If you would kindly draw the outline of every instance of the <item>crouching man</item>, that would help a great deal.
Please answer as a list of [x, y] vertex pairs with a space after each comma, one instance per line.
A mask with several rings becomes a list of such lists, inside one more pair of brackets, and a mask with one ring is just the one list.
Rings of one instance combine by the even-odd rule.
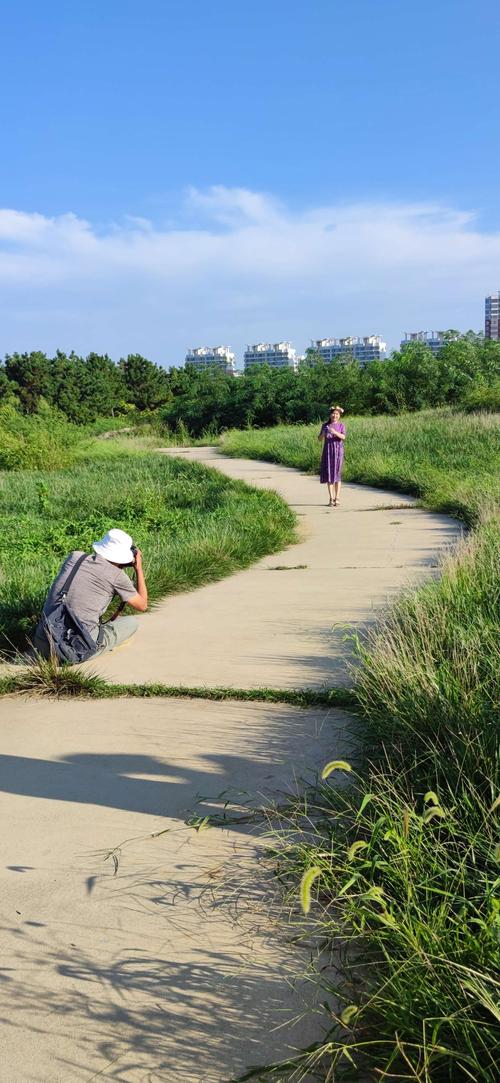
[[[118, 616], [125, 604], [140, 612], [145, 612], [148, 604], [147, 588], [143, 572], [141, 552], [133, 546], [132, 538], [121, 529], [110, 529], [104, 537], [92, 544], [93, 554], [74, 551], [66, 558], [47, 595], [40, 620], [35, 632], [33, 643], [36, 652], [46, 658], [54, 656], [59, 660], [75, 664], [102, 652], [112, 650], [131, 637], [137, 630], [138, 622], [135, 616]], [[121, 605], [109, 621], [102, 623], [101, 619], [115, 594], [121, 599]], [[123, 569], [129, 566], [135, 567], [137, 586], [133, 583]]]

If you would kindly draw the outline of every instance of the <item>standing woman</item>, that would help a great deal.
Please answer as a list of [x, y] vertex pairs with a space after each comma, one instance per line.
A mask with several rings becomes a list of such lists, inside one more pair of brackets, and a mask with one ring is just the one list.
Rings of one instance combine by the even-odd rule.
[[330, 407], [329, 420], [322, 425], [318, 439], [323, 441], [323, 447], [320, 470], [320, 482], [328, 484], [329, 500], [329, 507], [338, 506], [340, 502], [339, 498], [341, 485], [341, 478], [344, 455], [345, 427], [340, 420], [341, 416], [344, 412], [339, 405]]

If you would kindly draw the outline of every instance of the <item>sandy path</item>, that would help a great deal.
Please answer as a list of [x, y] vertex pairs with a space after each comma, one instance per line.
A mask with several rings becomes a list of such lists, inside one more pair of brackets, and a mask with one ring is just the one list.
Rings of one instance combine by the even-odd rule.
[[[273, 925], [272, 893], [255, 839], [241, 826], [195, 832], [184, 821], [202, 795], [201, 815], [219, 810], [228, 796], [238, 800], [294, 792], [300, 779], [334, 756], [349, 757], [349, 717], [335, 710], [300, 710], [283, 706], [179, 700], [57, 701], [13, 698], [0, 701], [0, 956], [1, 1083], [90, 1083], [96, 1079], [127, 1083], [225, 1083], [248, 1066], [284, 1056], [322, 1033], [318, 1018], [296, 1021], [312, 993], [310, 985], [291, 987], [304, 961]], [[260, 486], [276, 488], [302, 515], [303, 541], [220, 583], [168, 600], [142, 619], [140, 631], [130, 646], [93, 664], [113, 681], [163, 681], [170, 684], [299, 687], [346, 679], [346, 645], [333, 622], [363, 623], [403, 584], [428, 574], [440, 549], [457, 536], [457, 527], [443, 516], [430, 515], [395, 495], [346, 485], [342, 508], [329, 513], [316, 480], [285, 468], [222, 458], [209, 448], [183, 453]], [[117, 874], [104, 853], [123, 842]], [[307, 564], [303, 570], [269, 571], [276, 564]]]
[[[460, 527], [448, 517], [417, 508], [412, 498], [356, 485], [344, 485], [341, 508], [330, 509], [325, 506], [325, 489], [316, 478], [282, 466], [255, 461], [232, 459], [213, 448], [195, 448], [168, 452], [213, 467], [258, 487], [276, 490], [300, 516], [302, 541], [229, 578], [189, 593], [168, 598], [141, 619], [140, 630], [129, 647], [89, 663], [88, 668], [114, 682], [140, 683], [154, 681], [170, 685], [203, 686], [301, 688], [345, 683], [350, 646], [345, 636], [345, 625], [357, 627], [367, 622], [402, 587], [429, 575], [444, 547], [458, 539]], [[283, 564], [291, 570], [272, 570]]]
[[[254, 840], [243, 828], [192, 830], [183, 821], [202, 795], [208, 800], [197, 809], [201, 815], [220, 811], [223, 802], [295, 792], [298, 778], [333, 755], [346, 753], [345, 716], [335, 711], [306, 711], [280, 706], [165, 700], [131, 701], [29, 701], [17, 699], [1, 701], [0, 774], [0, 1018], [2, 1029], [0, 1079], [6, 1083], [83, 1083], [98, 1078], [123, 1083], [225, 1083], [246, 1067], [279, 1058], [320, 1033], [319, 1022], [290, 1024], [311, 997], [311, 986], [293, 992], [290, 984], [309, 960], [289, 950], [273, 925], [270, 888]], [[116, 875], [104, 852], [124, 842]]]

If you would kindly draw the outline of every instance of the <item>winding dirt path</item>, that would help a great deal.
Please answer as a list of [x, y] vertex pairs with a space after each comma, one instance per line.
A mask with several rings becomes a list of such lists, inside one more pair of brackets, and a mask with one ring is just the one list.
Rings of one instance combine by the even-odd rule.
[[431, 573], [444, 547], [458, 539], [460, 528], [451, 518], [419, 509], [411, 497], [357, 485], [344, 485], [341, 506], [335, 510], [325, 507], [325, 489], [316, 478], [283, 466], [225, 456], [212, 447], [166, 450], [165, 453], [213, 467], [259, 488], [275, 489], [299, 515], [302, 542], [263, 559], [242, 572], [189, 593], [167, 598], [141, 619], [140, 631], [128, 647], [90, 663], [88, 668], [115, 683], [159, 682], [176, 686], [305, 688], [346, 683], [350, 645], [345, 635], [346, 625], [357, 628], [369, 622], [402, 586], [415, 583]]
[[[302, 710], [275, 705], [179, 700], [56, 701], [13, 698], [0, 700], [0, 921], [2, 1057], [0, 1079], [6, 1083], [158, 1083], [226, 1083], [248, 1067], [282, 1058], [321, 1034], [321, 1017], [300, 1018], [313, 993], [298, 977], [308, 960], [288, 949], [276, 921], [262, 849], [242, 824], [196, 832], [184, 822], [193, 807], [201, 817], [222, 811], [228, 798], [236, 804], [289, 794], [329, 758], [349, 756], [349, 717], [337, 710]], [[160, 681], [171, 684], [287, 687], [314, 686], [346, 680], [347, 645], [333, 623], [363, 624], [404, 584], [429, 574], [441, 549], [458, 535], [451, 520], [416, 509], [409, 498], [346, 485], [341, 508], [330, 513], [321, 503], [323, 495], [315, 479], [284, 468], [223, 458], [212, 449], [194, 449], [182, 454], [260, 486], [276, 488], [302, 517], [303, 541], [224, 581], [168, 600], [142, 619], [140, 631], [131, 645], [91, 666], [113, 681]]]

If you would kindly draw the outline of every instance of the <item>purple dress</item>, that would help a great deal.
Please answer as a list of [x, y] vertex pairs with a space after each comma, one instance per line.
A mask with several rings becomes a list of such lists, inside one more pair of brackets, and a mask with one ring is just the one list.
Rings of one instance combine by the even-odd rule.
[[341, 422], [335, 423], [328, 422], [322, 425], [321, 434], [324, 434], [324, 439], [320, 470], [320, 483], [332, 483], [340, 481], [341, 477], [344, 455], [344, 441], [340, 440], [335, 434], [337, 432], [345, 433], [345, 427]]

